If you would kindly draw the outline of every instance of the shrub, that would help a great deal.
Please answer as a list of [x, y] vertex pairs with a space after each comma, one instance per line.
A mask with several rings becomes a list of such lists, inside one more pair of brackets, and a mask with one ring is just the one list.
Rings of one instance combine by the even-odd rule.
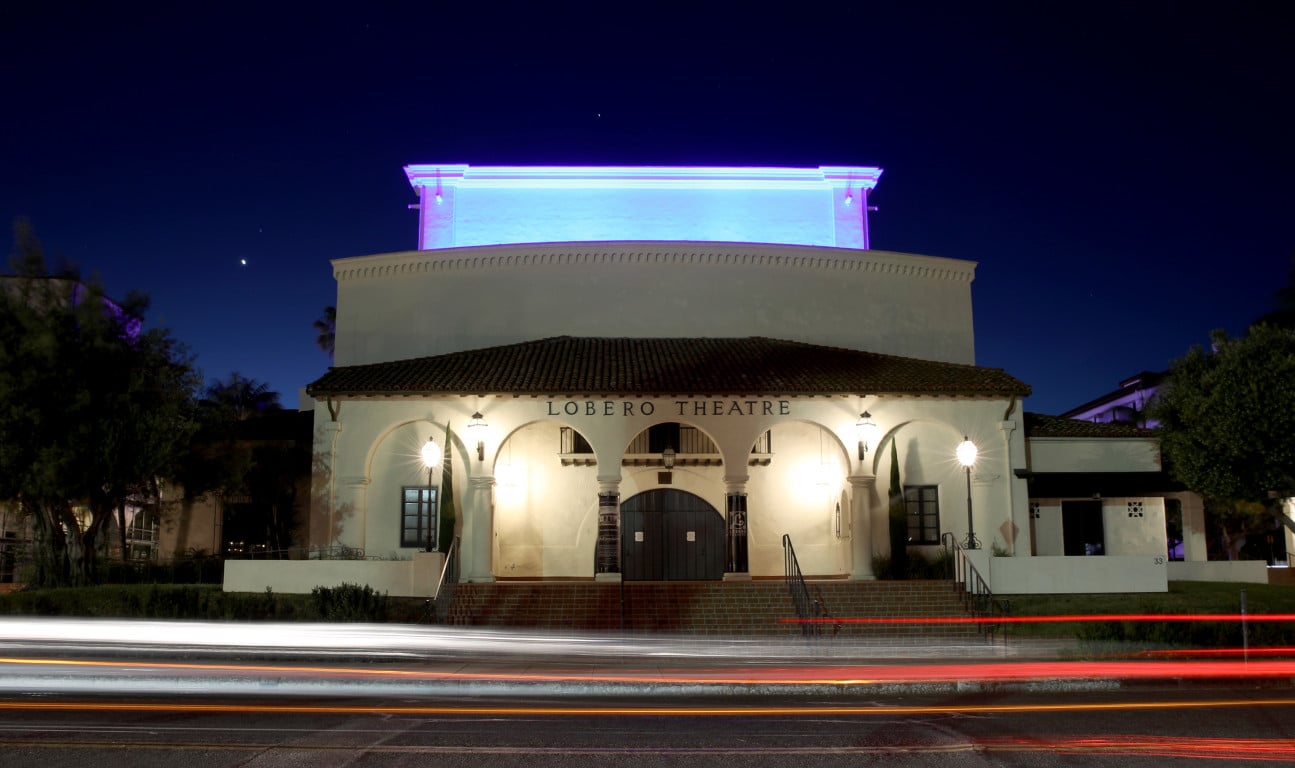
[[343, 584], [334, 588], [318, 586], [311, 590], [312, 603], [320, 619], [325, 621], [342, 622], [383, 622], [387, 620], [388, 600], [386, 593], [377, 593], [370, 587], [351, 584]]

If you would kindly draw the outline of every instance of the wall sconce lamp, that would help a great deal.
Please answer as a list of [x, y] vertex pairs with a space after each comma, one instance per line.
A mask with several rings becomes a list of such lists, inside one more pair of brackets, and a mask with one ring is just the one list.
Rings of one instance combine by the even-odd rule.
[[472, 415], [471, 420], [467, 426], [469, 433], [476, 441], [476, 449], [479, 461], [484, 461], [484, 437], [487, 425], [484, 421], [481, 413], [478, 411]]
[[869, 412], [864, 411], [856, 423], [856, 432], [858, 443], [858, 457], [860, 461], [865, 460], [868, 449], [877, 443], [879, 428], [871, 417]]
[[675, 450], [672, 446], [667, 446], [662, 455], [662, 461], [664, 468], [668, 471], [674, 467], [677, 454]]

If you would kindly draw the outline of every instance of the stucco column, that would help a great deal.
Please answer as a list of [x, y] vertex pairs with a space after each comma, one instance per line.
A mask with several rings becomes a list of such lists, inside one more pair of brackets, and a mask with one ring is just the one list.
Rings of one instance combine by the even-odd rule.
[[465, 504], [465, 518], [463, 522], [461, 558], [461, 574], [463, 580], [474, 582], [490, 582], [494, 580], [492, 568], [493, 520], [493, 495], [494, 477], [488, 474], [469, 477], [469, 492]]
[[[323, 422], [322, 413], [332, 413], [316, 407], [314, 422], [318, 426], [314, 443], [315, 455], [326, 457], [326, 463], [322, 467], [317, 461], [312, 469], [311, 486], [311, 503], [310, 544], [325, 547], [338, 546], [342, 525], [337, 513], [338, 478], [335, 473], [337, 458], [337, 445], [341, 432], [341, 423], [335, 420]], [[317, 531], [317, 525], [324, 529]]]
[[746, 476], [725, 478], [726, 538], [726, 559], [724, 580], [750, 580], [750, 573], [748, 551], [748, 518], [747, 495], [745, 489]]
[[1028, 494], [1028, 484], [1026, 480], [1017, 476], [1013, 458], [1024, 451], [1014, 452], [1014, 433], [1017, 427], [1016, 420], [1000, 421], [1000, 429], [1003, 434], [1006, 454], [1006, 460], [1009, 519], [1005, 528], [1001, 532], [1013, 557], [1028, 557], [1033, 555], [1032, 530]]
[[614, 478], [606, 477], [598, 477], [598, 532], [595, 555], [595, 580], [618, 580], [621, 575], [621, 527], [619, 497], [620, 476]]
[[1191, 491], [1166, 495], [1180, 501], [1182, 516], [1182, 527], [1184, 554], [1184, 560], [1190, 562], [1203, 562], [1208, 559], [1203, 497]]
[[875, 576], [872, 565], [872, 529], [871, 498], [876, 479], [872, 474], [866, 475], [851, 475], [847, 479], [851, 487], [850, 515], [851, 557], [850, 580], [874, 580]]
[[368, 538], [367, 493], [370, 478], [366, 476], [346, 476], [337, 479], [336, 492], [333, 510], [333, 518], [339, 526], [339, 533], [334, 545], [364, 549]]

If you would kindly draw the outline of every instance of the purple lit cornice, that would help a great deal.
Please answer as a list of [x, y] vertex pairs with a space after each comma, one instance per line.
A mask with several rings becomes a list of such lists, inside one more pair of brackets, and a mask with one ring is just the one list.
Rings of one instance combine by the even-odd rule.
[[416, 188], [439, 184], [444, 187], [507, 189], [564, 188], [625, 189], [646, 188], [757, 189], [874, 188], [882, 172], [880, 168], [870, 167], [773, 168], [769, 167], [608, 166], [483, 166], [418, 164], [404, 167], [410, 184]]

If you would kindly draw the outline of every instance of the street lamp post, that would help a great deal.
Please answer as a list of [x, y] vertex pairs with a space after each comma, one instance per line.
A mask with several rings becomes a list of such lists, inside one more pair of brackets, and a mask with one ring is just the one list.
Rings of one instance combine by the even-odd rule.
[[964, 547], [968, 549], [979, 549], [980, 545], [975, 535], [974, 530], [971, 489], [971, 470], [977, 458], [977, 446], [964, 435], [964, 440], [956, 447], [956, 455], [959, 462], [964, 468], [966, 473], [967, 493], [967, 508], [968, 532]]
[[427, 443], [423, 445], [420, 455], [422, 462], [428, 471], [427, 504], [427, 552], [436, 552], [436, 528], [432, 512], [433, 474], [433, 470], [439, 463], [441, 459], [440, 450], [433, 437], [429, 437]]

